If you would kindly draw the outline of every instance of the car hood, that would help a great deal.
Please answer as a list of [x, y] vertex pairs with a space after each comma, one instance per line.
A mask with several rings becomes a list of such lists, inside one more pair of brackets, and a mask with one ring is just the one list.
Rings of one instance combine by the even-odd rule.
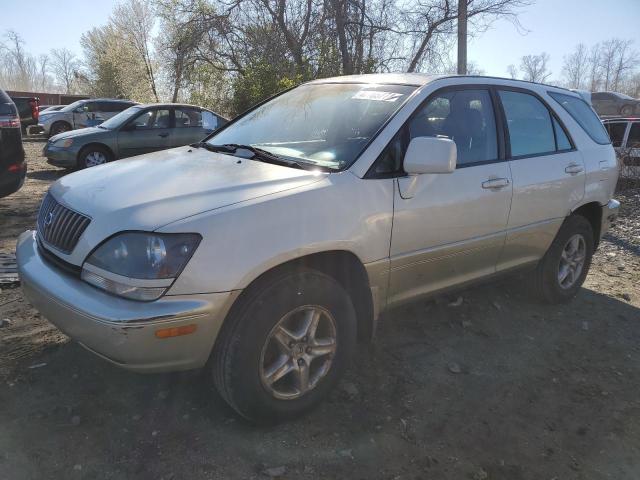
[[64, 139], [79, 137], [90, 135], [99, 135], [104, 134], [110, 132], [110, 130], [93, 127], [88, 128], [83, 128], [69, 131], [61, 133], [51, 137], [50, 140], [53, 141]]
[[90, 216], [92, 220], [90, 229], [99, 241], [113, 233], [125, 230], [145, 230], [150, 231], [177, 220], [200, 213], [310, 184], [321, 180], [330, 174], [316, 171], [303, 170], [215, 153], [201, 148], [180, 147], [174, 149], [135, 157], [80, 171], [63, 177], [53, 184], [50, 191], [58, 201], [72, 209]]

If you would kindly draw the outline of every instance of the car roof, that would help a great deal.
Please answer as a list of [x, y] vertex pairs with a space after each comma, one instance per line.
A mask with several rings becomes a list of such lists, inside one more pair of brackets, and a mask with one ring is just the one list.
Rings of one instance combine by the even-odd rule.
[[317, 79], [306, 83], [309, 84], [336, 83], [360, 83], [383, 84], [407, 85], [420, 87], [441, 79], [454, 78], [470, 78], [482, 80], [500, 81], [501, 84], [509, 84], [530, 86], [532, 85], [555, 89], [577, 96], [580, 96], [575, 92], [565, 88], [547, 84], [503, 77], [479, 75], [459, 75], [455, 74], [441, 75], [433, 75], [421, 73], [380, 73], [376, 74], [349, 75]]
[[138, 103], [133, 101], [124, 99], [101, 98], [100, 98], [91, 98], [87, 99], [81, 99], [77, 101], [88, 102], [92, 101], [108, 102], [129, 103], [133, 105], [135, 105]]

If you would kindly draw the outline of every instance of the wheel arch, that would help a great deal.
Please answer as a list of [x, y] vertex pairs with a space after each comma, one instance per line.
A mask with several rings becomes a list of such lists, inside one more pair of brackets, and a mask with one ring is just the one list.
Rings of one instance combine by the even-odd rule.
[[108, 151], [108, 152], [111, 156], [111, 160], [117, 159], [116, 158], [115, 154], [112, 148], [105, 144], [100, 142], [95, 141], [85, 144], [79, 151], [76, 158], [76, 161], [79, 162], [82, 155], [89, 147], [95, 147], [97, 146], [102, 148]]
[[257, 288], [274, 277], [294, 272], [303, 268], [310, 268], [321, 272], [333, 278], [345, 289], [352, 300], [356, 311], [358, 341], [370, 341], [375, 332], [374, 299], [372, 295], [368, 274], [363, 263], [354, 253], [346, 250], [332, 250], [310, 254], [290, 260], [272, 267], [263, 272], [251, 281], [234, 302], [227, 316], [228, 318], [236, 307], [242, 304], [243, 299], [250, 295]]
[[68, 120], [64, 119], [60, 119], [53, 121], [50, 128], [49, 129], [49, 136], [51, 136], [51, 132], [56, 124], [65, 124], [69, 126], [69, 130], [73, 130], [73, 126]]
[[593, 230], [595, 247], [597, 248], [599, 243], [602, 224], [602, 207], [599, 203], [594, 201], [582, 205], [574, 209], [571, 213], [573, 215], [580, 215], [587, 219], [591, 225]]

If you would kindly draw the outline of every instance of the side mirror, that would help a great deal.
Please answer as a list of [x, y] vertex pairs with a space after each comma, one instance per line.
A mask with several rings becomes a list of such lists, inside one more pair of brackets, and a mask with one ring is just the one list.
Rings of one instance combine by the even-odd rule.
[[448, 138], [440, 137], [416, 137], [411, 140], [404, 157], [404, 169], [406, 173], [411, 174], [442, 173], [451, 173], [455, 171], [457, 160], [457, 150], [455, 142]]

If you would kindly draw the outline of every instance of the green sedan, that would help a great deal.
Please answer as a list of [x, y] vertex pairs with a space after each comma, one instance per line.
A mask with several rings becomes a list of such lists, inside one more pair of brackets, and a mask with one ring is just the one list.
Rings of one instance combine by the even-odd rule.
[[50, 164], [66, 168], [87, 168], [114, 160], [190, 144], [202, 140], [209, 134], [227, 122], [225, 118], [201, 107], [178, 104], [149, 104], [130, 107], [106, 121], [94, 127], [65, 132], [51, 137], [43, 149], [43, 154]]

